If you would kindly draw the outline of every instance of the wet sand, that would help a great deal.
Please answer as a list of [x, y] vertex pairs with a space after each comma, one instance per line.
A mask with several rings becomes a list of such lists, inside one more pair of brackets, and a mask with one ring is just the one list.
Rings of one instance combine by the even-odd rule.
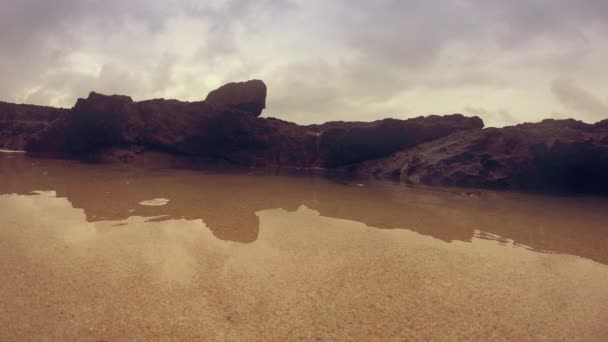
[[606, 341], [608, 332], [608, 200], [588, 197], [561, 197], [485, 192], [478, 198], [442, 191], [413, 189], [386, 182], [355, 181], [310, 176], [306, 174], [221, 173], [81, 164], [73, 161], [30, 159], [23, 154], [0, 154], [0, 341], [50, 340], [109, 341], [183, 340], [230, 341], [285, 340], [423, 340]]

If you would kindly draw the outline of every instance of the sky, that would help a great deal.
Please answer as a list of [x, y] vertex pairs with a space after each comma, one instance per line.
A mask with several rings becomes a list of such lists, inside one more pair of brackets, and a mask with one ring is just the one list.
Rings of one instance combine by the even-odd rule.
[[136, 99], [173, 98], [189, 101], [203, 100], [208, 92], [228, 82], [262, 78], [268, 86], [267, 108], [264, 115], [305, 124], [336, 120], [374, 120], [387, 117], [406, 118], [432, 114], [458, 113], [482, 116], [487, 126], [502, 126], [551, 118], [574, 118], [591, 123], [608, 118], [608, 2], [603, 0], [187, 0], [0, 0], [0, 101], [69, 107], [92, 91], [108, 94], [126, 94]]

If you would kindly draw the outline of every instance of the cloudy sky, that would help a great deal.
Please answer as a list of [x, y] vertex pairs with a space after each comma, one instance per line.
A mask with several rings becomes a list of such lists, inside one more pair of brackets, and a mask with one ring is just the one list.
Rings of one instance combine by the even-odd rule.
[[371, 120], [386, 117], [404, 118], [429, 114], [460, 113], [481, 116], [488, 126], [500, 126], [549, 117], [569, 117], [594, 122], [608, 117], [608, 1], [602, 0], [232, 0], [0, 0], [0, 100], [15, 102], [71, 107], [78, 97], [84, 97], [92, 90], [109, 94], [127, 94], [138, 100], [161, 97], [194, 100], [204, 99], [207, 92], [227, 82], [257, 78], [265, 81], [269, 89], [268, 105], [265, 115], [303, 123], [312, 123], [330, 120]]

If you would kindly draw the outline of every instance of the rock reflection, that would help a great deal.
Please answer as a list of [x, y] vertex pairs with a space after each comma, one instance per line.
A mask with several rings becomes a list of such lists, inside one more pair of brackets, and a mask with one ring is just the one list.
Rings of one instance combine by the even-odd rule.
[[57, 197], [66, 198], [74, 208], [82, 208], [88, 222], [111, 221], [118, 225], [132, 217], [144, 217], [150, 222], [160, 222], [168, 220], [202, 220], [218, 239], [247, 243], [255, 242], [259, 234], [260, 224], [257, 212], [268, 209], [296, 210], [303, 205], [323, 216], [361, 222], [371, 227], [389, 229], [407, 229], [448, 242], [484, 239], [542, 252], [552, 252], [576, 255], [608, 264], [608, 234], [604, 226], [608, 219], [608, 202], [602, 199], [586, 198], [565, 198], [518, 194], [484, 193], [481, 199], [437, 191], [406, 188], [391, 183], [373, 182], [360, 187], [361, 181], [337, 181], [318, 177], [298, 176], [272, 176], [238, 173], [207, 173], [200, 171], [130, 168], [126, 166], [88, 165], [72, 161], [31, 159], [24, 155], [0, 155], [0, 193], [30, 194], [34, 191], [55, 191]]

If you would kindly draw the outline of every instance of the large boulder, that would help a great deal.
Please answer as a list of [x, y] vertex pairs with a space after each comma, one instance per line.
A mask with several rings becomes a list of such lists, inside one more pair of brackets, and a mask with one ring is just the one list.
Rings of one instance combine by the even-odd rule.
[[251, 114], [257, 117], [260, 116], [266, 105], [267, 88], [263, 81], [257, 80], [249, 80], [251, 81], [230, 83], [210, 92], [205, 100], [205, 102], [214, 106], [220, 109], [236, 110]]
[[466, 117], [460, 114], [453, 115], [420, 117], [406, 120], [386, 119], [368, 123], [354, 122], [356, 123], [337, 122], [313, 127], [321, 130], [318, 143], [319, 157], [323, 165], [329, 167], [336, 167], [388, 156], [397, 151], [429, 141], [443, 137], [458, 131], [475, 129], [484, 127], [483, 121], [477, 117]]
[[357, 169], [359, 173], [394, 178], [408, 184], [526, 190], [544, 192], [585, 193], [608, 193], [608, 129], [602, 125], [592, 125], [574, 120], [546, 120], [540, 123], [524, 124], [510, 127], [458, 132], [443, 138], [401, 151], [387, 158], [362, 163]]

